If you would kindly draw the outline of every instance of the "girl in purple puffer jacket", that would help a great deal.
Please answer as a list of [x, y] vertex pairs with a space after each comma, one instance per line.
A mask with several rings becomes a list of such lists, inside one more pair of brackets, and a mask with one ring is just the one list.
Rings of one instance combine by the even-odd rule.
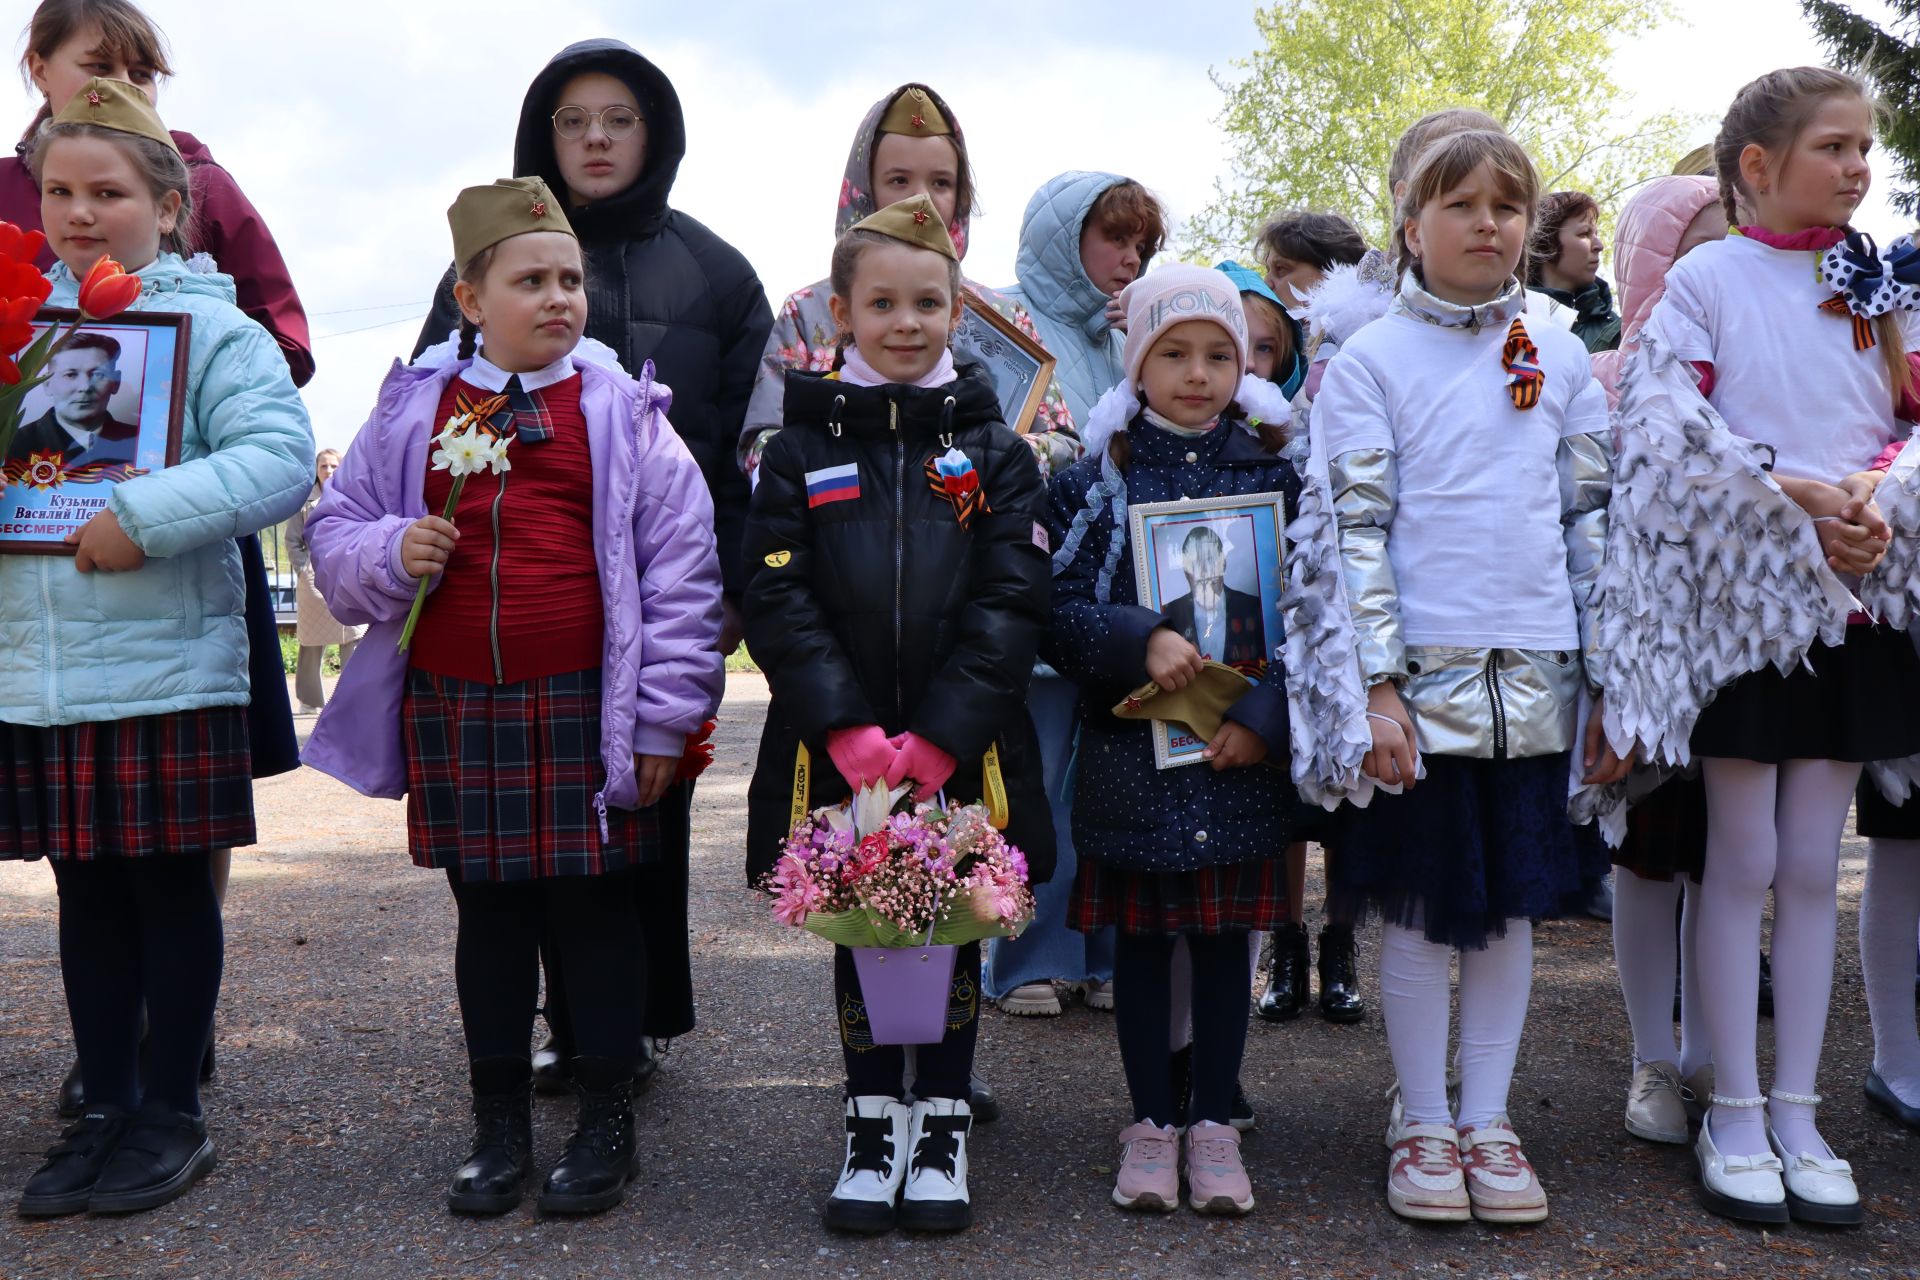
[[[543, 1212], [597, 1212], [618, 1203], [637, 1168], [630, 1096], [643, 1026], [646, 952], [631, 878], [662, 853], [661, 799], [683, 779], [682, 759], [719, 704], [721, 585], [709, 495], [699, 468], [666, 419], [672, 394], [645, 369], [637, 382], [582, 334], [586, 312], [580, 249], [559, 202], [538, 178], [465, 189], [449, 211], [459, 271], [462, 335], [389, 372], [374, 412], [306, 525], [316, 581], [336, 618], [372, 627], [318, 724], [303, 760], [368, 795], [408, 798], [408, 847], [416, 865], [445, 869], [459, 913], [455, 973], [471, 1067], [477, 1137], [447, 1196], [455, 1212], [500, 1213], [518, 1205], [531, 1170], [530, 1046], [541, 940], [557, 950], [575, 1029], [579, 1125], [539, 1195]], [[468, 476], [449, 520], [441, 518], [454, 485], [433, 438], [454, 420], [478, 421], [505, 449], [506, 466]], [[421, 583], [431, 587], [404, 652], [398, 645]]]

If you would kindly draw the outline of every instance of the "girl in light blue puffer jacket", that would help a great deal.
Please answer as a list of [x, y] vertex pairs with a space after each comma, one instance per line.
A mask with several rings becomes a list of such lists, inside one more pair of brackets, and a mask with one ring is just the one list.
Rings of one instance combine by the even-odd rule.
[[[89, 522], [69, 537], [73, 556], [0, 556], [0, 858], [50, 858], [59, 892], [62, 971], [88, 1107], [28, 1182], [17, 1207], [27, 1216], [148, 1209], [181, 1195], [213, 1165], [197, 1075], [217, 1000], [224, 945], [210, 868], [211, 850], [254, 843], [247, 714], [249, 688], [242, 571], [234, 539], [288, 518], [309, 488], [314, 452], [309, 422], [274, 339], [236, 308], [229, 276], [197, 273], [180, 258], [192, 212], [186, 165], [148, 102], [132, 85], [92, 79], [39, 135], [30, 165], [41, 190], [43, 222], [60, 263], [50, 274], [52, 307], [77, 305], [80, 278], [106, 255], [134, 269], [142, 288], [130, 310], [185, 314], [188, 347], [178, 463], [118, 483]], [[140, 1015], [143, 1002], [151, 1025], [142, 1065]]]

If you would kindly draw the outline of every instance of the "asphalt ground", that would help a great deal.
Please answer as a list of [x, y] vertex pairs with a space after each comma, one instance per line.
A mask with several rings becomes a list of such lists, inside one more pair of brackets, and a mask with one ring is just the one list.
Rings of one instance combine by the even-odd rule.
[[[453, 911], [443, 877], [408, 864], [401, 804], [363, 799], [307, 770], [259, 785], [260, 844], [237, 855], [227, 918], [227, 970], [218, 1025], [219, 1075], [204, 1097], [220, 1160], [215, 1174], [181, 1201], [144, 1215], [28, 1223], [0, 1210], [0, 1275], [46, 1277], [531, 1277], [701, 1275], [845, 1277], [1494, 1276], [1909, 1276], [1920, 1274], [1920, 1140], [1868, 1111], [1859, 1090], [1871, 1045], [1853, 938], [1864, 848], [1850, 839], [1843, 856], [1839, 970], [1824, 1072], [1823, 1132], [1855, 1169], [1869, 1208], [1858, 1230], [1741, 1228], [1697, 1207], [1689, 1149], [1634, 1140], [1620, 1126], [1630, 1047], [1604, 923], [1579, 919], [1537, 931], [1537, 976], [1511, 1111], [1552, 1199], [1552, 1218], [1536, 1228], [1420, 1227], [1398, 1221], [1383, 1203], [1385, 1090], [1392, 1076], [1377, 1008], [1358, 1026], [1252, 1024], [1243, 1077], [1261, 1118], [1244, 1149], [1259, 1205], [1242, 1221], [1121, 1213], [1108, 1203], [1118, 1132], [1130, 1117], [1110, 1017], [1077, 1005], [1053, 1021], [984, 1014], [978, 1066], [1004, 1099], [1005, 1118], [977, 1130], [971, 1146], [976, 1226], [958, 1237], [839, 1238], [818, 1219], [840, 1162], [839, 1069], [824, 942], [774, 925], [740, 876], [746, 790], [766, 695], [758, 676], [731, 676], [714, 766], [698, 786], [691, 933], [702, 1026], [672, 1046], [661, 1081], [639, 1106], [644, 1172], [621, 1208], [589, 1220], [541, 1220], [528, 1205], [499, 1219], [458, 1219], [444, 1209], [444, 1187], [469, 1141], [464, 1053], [452, 981]], [[9, 1200], [59, 1133], [51, 1096], [70, 1054], [56, 951], [56, 900], [45, 864], [0, 864], [0, 1189]], [[536, 1103], [537, 1159], [551, 1163], [572, 1124], [570, 1100]], [[1362, 984], [1373, 997], [1373, 944], [1363, 930]]]

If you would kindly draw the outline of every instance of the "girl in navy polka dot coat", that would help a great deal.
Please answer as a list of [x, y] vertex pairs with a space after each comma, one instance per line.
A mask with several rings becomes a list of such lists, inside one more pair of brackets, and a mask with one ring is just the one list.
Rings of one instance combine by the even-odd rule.
[[[1113, 1199], [1124, 1207], [1170, 1210], [1180, 1203], [1175, 1126], [1189, 1120], [1184, 1164], [1194, 1209], [1244, 1214], [1253, 1204], [1231, 1115], [1248, 1019], [1249, 933], [1286, 920], [1284, 859], [1295, 795], [1287, 769], [1288, 723], [1283, 666], [1275, 660], [1233, 705], [1201, 764], [1157, 770], [1150, 722], [1112, 715], [1112, 708], [1149, 679], [1169, 690], [1184, 688], [1202, 670], [1202, 653], [1170, 616], [1138, 603], [1125, 512], [1128, 504], [1278, 492], [1292, 508], [1300, 484], [1292, 465], [1275, 452], [1276, 433], [1247, 421], [1247, 413], [1285, 422], [1285, 403], [1269, 383], [1246, 377], [1246, 324], [1236, 287], [1217, 270], [1170, 266], [1143, 278], [1121, 295], [1129, 318], [1125, 381], [1102, 398], [1089, 425], [1087, 457], [1051, 483], [1050, 526], [1055, 548], [1054, 625], [1042, 655], [1080, 688], [1079, 735], [1071, 790], [1073, 837], [1081, 858], [1068, 920], [1083, 931], [1116, 925], [1116, 1024], [1134, 1112]], [[1168, 1049], [1177, 940], [1191, 953], [1191, 1106], [1181, 1116]], [[1220, 626], [1236, 621], [1230, 598], [1215, 614]], [[1266, 636], [1266, 652], [1276, 653], [1280, 637]]]

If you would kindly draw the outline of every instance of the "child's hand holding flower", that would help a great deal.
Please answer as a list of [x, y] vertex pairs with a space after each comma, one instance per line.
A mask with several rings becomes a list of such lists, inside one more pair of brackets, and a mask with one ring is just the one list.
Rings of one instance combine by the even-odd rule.
[[400, 552], [402, 568], [411, 578], [424, 579], [444, 571], [460, 533], [449, 520], [429, 515], [419, 519], [403, 533]]

